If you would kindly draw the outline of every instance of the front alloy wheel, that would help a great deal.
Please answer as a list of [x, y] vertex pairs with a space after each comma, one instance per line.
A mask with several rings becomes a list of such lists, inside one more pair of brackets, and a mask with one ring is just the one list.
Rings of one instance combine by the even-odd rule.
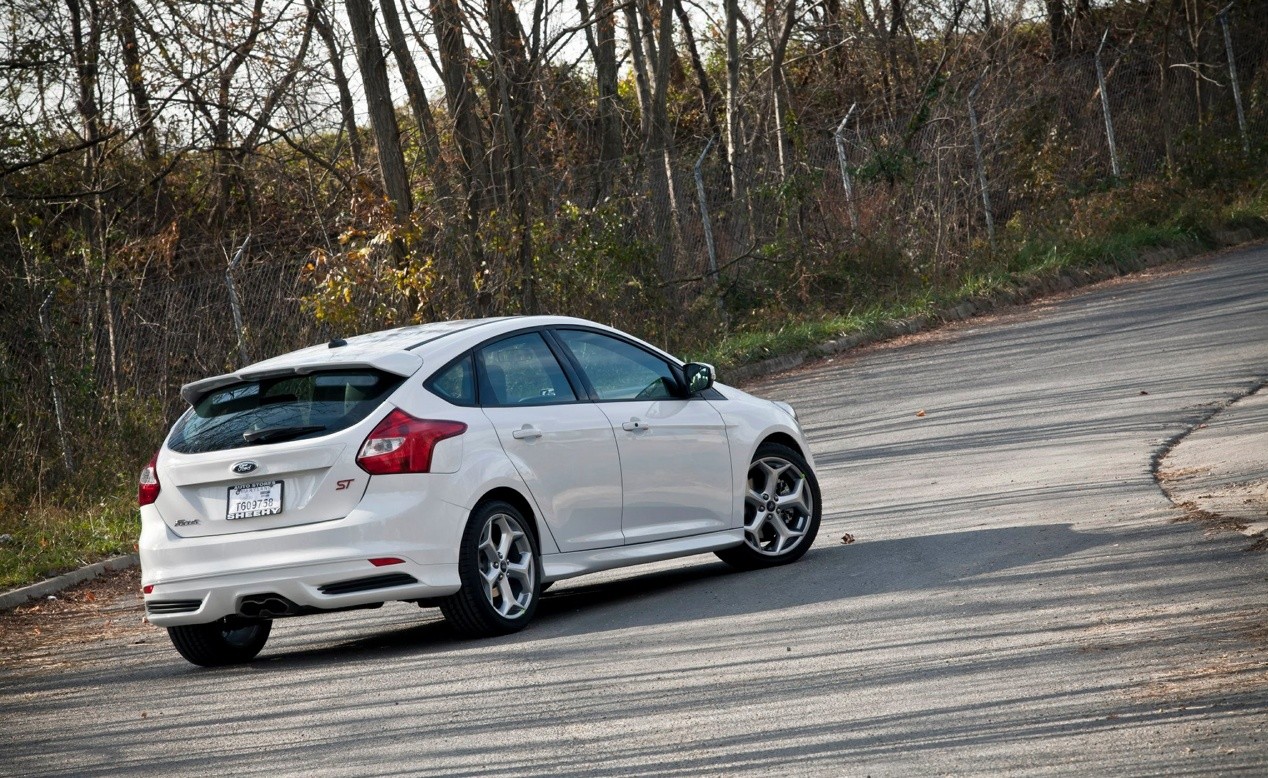
[[479, 506], [473, 513], [464, 534], [459, 560], [459, 577], [463, 587], [459, 592], [443, 599], [440, 604], [442, 612], [455, 630], [467, 637], [483, 637], [511, 633], [523, 628], [535, 612], [541, 587], [539, 566], [535, 540], [527, 520], [515, 506], [501, 501], [493, 501]]
[[746, 486], [744, 514], [745, 544], [718, 552], [720, 558], [734, 566], [746, 569], [772, 566], [793, 561], [803, 555], [812, 543], [819, 527], [821, 514], [819, 488], [816, 477], [803, 458], [794, 450], [781, 444], [765, 443], [759, 447], [749, 468]]

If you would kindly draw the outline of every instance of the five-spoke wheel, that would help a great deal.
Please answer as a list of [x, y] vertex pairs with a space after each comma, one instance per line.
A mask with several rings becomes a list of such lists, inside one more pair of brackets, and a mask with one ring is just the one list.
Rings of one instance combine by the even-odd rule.
[[536, 608], [541, 588], [537, 546], [530, 525], [519, 509], [508, 503], [495, 500], [479, 505], [473, 512], [466, 528], [459, 554], [459, 577], [462, 584], [460, 591], [440, 601], [440, 609], [453, 628], [464, 636], [479, 637], [511, 633], [523, 628], [531, 618]]
[[800, 454], [787, 446], [774, 443], [764, 443], [759, 447], [749, 468], [745, 494], [744, 513], [745, 544], [718, 552], [719, 557], [732, 565], [743, 568], [767, 567], [792, 561], [800, 557], [811, 545], [818, 530], [821, 515], [819, 486], [813, 472]]
[[486, 600], [501, 616], [512, 619], [522, 615], [533, 599], [537, 585], [536, 566], [533, 550], [526, 530], [515, 516], [505, 513], [498, 513], [491, 516], [484, 524], [480, 541], [478, 563]]

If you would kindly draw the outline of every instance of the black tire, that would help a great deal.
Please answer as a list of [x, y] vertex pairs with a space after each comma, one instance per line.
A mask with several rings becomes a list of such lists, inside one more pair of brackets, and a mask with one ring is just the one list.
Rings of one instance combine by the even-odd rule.
[[[768, 496], [770, 506], [779, 495], [778, 488], [787, 488], [788, 482], [796, 478], [802, 479], [810, 501], [809, 510], [794, 511], [770, 510], [775, 516], [774, 521], [782, 521], [785, 528], [795, 529], [801, 532], [794, 542], [783, 548], [769, 548], [771, 541], [764, 541], [764, 536], [746, 530], [744, 544], [714, 552], [720, 559], [733, 567], [744, 570], [762, 569], [789, 563], [801, 558], [813, 543], [819, 529], [821, 518], [821, 496], [816, 476], [805, 460], [796, 450], [782, 444], [766, 442], [759, 446], [750, 465], [750, 479], [746, 484], [746, 491], [751, 489], [754, 470], [759, 464], [781, 461], [791, 465], [787, 475], [780, 477]], [[746, 528], [754, 521], [757, 509], [746, 496], [744, 521]], [[793, 518], [793, 527], [789, 526], [788, 518]], [[757, 549], [766, 545], [765, 551]]]
[[167, 628], [169, 638], [179, 653], [189, 662], [204, 667], [214, 667], [245, 663], [250, 661], [262, 650], [271, 632], [272, 620], [247, 621], [230, 617], [208, 624], [177, 626]]
[[[465, 528], [459, 551], [459, 574], [461, 590], [440, 600], [439, 607], [452, 628], [463, 637], [478, 638], [509, 634], [523, 629], [534, 616], [541, 593], [541, 572], [540, 555], [534, 533], [528, 519], [511, 503], [495, 500], [476, 506]], [[518, 534], [512, 533], [512, 547], [501, 561], [501, 577], [489, 585], [480, 568], [500, 563], [488, 555], [488, 544], [507, 535], [502, 529], [515, 524]], [[507, 575], [508, 566], [521, 568], [518, 575]], [[510, 593], [509, 599], [501, 588], [505, 583]], [[486, 527], [490, 533], [486, 541]]]

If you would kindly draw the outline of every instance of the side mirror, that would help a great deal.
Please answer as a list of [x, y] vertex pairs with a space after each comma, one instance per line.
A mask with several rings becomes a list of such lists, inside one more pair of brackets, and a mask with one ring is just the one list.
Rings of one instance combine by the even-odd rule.
[[684, 367], [684, 379], [688, 396], [694, 395], [713, 387], [715, 380], [715, 371], [712, 365], [701, 363], [687, 363]]

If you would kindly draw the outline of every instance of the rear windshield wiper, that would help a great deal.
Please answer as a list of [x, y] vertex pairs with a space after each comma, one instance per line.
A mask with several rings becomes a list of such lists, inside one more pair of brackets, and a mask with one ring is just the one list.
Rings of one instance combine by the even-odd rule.
[[305, 425], [299, 426], [274, 427], [248, 431], [243, 433], [242, 437], [249, 444], [273, 442], [289, 439], [314, 432], [326, 430], [327, 426], [319, 425]]

